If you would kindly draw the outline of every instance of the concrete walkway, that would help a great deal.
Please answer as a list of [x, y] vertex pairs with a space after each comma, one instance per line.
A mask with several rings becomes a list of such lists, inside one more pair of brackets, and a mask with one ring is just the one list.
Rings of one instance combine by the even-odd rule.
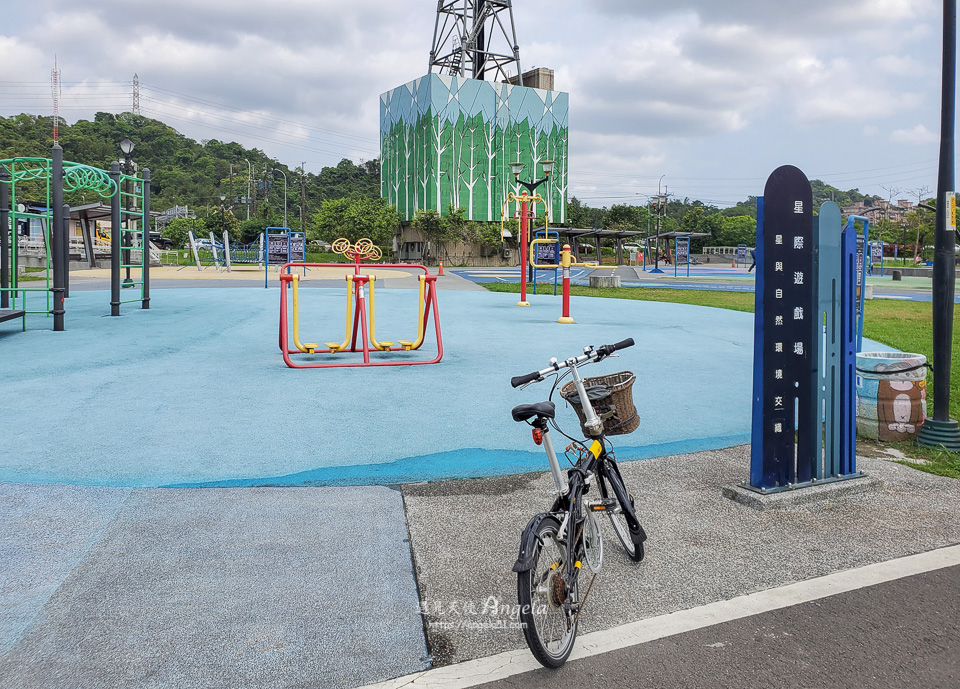
[[277, 687], [350, 687], [426, 668], [426, 654], [400, 493], [386, 488], [141, 490], [0, 483], [0, 687], [7, 689], [103, 689]]

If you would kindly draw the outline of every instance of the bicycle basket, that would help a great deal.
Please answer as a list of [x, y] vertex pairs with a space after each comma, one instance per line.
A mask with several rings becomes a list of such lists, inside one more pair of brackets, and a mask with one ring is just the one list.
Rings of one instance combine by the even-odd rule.
[[[607, 375], [585, 378], [583, 382], [589, 398], [596, 409], [605, 407], [613, 411], [613, 415], [603, 421], [605, 435], [617, 435], [631, 433], [639, 427], [640, 419], [632, 398], [632, 387], [635, 381], [635, 375], [628, 370]], [[582, 430], [586, 433], [584, 426], [585, 418], [575, 384], [571, 380], [561, 388], [560, 394], [574, 409], [579, 419]], [[596, 395], [604, 387], [610, 392], [605, 396], [595, 400]]]

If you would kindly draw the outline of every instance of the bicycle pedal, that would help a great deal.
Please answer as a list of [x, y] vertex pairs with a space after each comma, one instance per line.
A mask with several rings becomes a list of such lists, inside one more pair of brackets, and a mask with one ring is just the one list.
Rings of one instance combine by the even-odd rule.
[[585, 501], [587, 508], [595, 512], [615, 511], [615, 510], [618, 505], [616, 499], [597, 499]]

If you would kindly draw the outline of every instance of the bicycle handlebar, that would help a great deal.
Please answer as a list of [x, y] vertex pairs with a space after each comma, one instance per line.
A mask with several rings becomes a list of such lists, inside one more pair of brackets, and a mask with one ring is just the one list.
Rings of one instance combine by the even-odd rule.
[[576, 366], [594, 359], [598, 361], [610, 356], [613, 352], [633, 346], [635, 342], [631, 337], [614, 344], [602, 345], [595, 349], [591, 349], [580, 356], [560, 362], [552, 362], [549, 368], [523, 375], [511, 377], [511, 385], [515, 388], [533, 381], [540, 381], [545, 376], [569, 366], [571, 361]]

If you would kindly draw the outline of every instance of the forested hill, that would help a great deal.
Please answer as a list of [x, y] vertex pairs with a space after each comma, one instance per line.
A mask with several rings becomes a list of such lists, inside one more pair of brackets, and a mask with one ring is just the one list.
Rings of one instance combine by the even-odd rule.
[[[263, 151], [212, 139], [196, 143], [162, 122], [130, 113], [117, 115], [100, 112], [90, 121], [83, 120], [60, 127], [60, 139], [66, 159], [108, 169], [111, 162], [121, 156], [119, 144], [126, 137], [135, 143], [132, 159], [152, 172], [153, 209], [162, 210], [177, 205], [190, 207], [218, 228], [224, 219], [219, 213], [221, 193], [231, 198], [230, 168], [233, 164], [232, 200], [225, 203], [238, 223], [246, 213], [247, 159], [253, 169], [251, 220], [242, 224], [251, 234], [267, 224], [282, 222], [283, 178], [275, 169], [287, 175], [288, 225], [300, 229], [300, 172], [268, 157]], [[380, 171], [378, 159], [357, 165], [345, 158], [335, 167], [324, 167], [319, 174], [307, 173], [304, 182], [308, 233], [341, 235], [350, 216], [364, 217], [380, 204]], [[750, 197], [732, 207], [722, 209], [696, 200], [674, 198], [667, 204], [660, 229], [708, 233], [710, 237], [701, 243], [721, 244], [752, 243], [755, 231], [756, 197]], [[23, 114], [7, 118], [0, 117], [0, 159], [22, 156], [49, 157], [52, 140], [52, 118]], [[645, 232], [656, 228], [655, 214], [644, 206], [614, 205], [609, 208], [591, 208], [572, 196], [568, 206], [568, 223], [576, 227], [598, 227]], [[841, 207], [862, 200], [873, 201], [856, 190], [843, 191], [813, 179], [814, 206], [833, 198]], [[354, 199], [365, 211], [347, 212], [346, 198]], [[399, 220], [383, 220], [384, 227]]]
[[[219, 206], [221, 193], [230, 194], [230, 165], [233, 164], [233, 187], [234, 205], [242, 202], [247, 190], [248, 160], [252, 167], [256, 203], [265, 213], [268, 205], [275, 213], [282, 205], [283, 176], [274, 170], [287, 174], [289, 215], [299, 217], [300, 193], [300, 172], [274, 160], [258, 149], [247, 149], [239, 144], [208, 140], [197, 143], [160, 121], [129, 113], [117, 115], [100, 112], [91, 121], [81, 120], [71, 125], [60, 124], [60, 142], [67, 160], [109, 169], [110, 163], [122, 157], [118, 143], [127, 137], [136, 145], [131, 157], [141, 169], [150, 168], [152, 176], [153, 209], [161, 210], [176, 205], [198, 207]], [[376, 159], [357, 165], [345, 158], [335, 167], [323, 168], [320, 174], [307, 173], [305, 179], [306, 202], [308, 216], [318, 209], [322, 201], [347, 197], [380, 198], [379, 163]], [[52, 144], [52, 118], [22, 114], [8, 118], [0, 117], [0, 159], [16, 157], [49, 157]]]

